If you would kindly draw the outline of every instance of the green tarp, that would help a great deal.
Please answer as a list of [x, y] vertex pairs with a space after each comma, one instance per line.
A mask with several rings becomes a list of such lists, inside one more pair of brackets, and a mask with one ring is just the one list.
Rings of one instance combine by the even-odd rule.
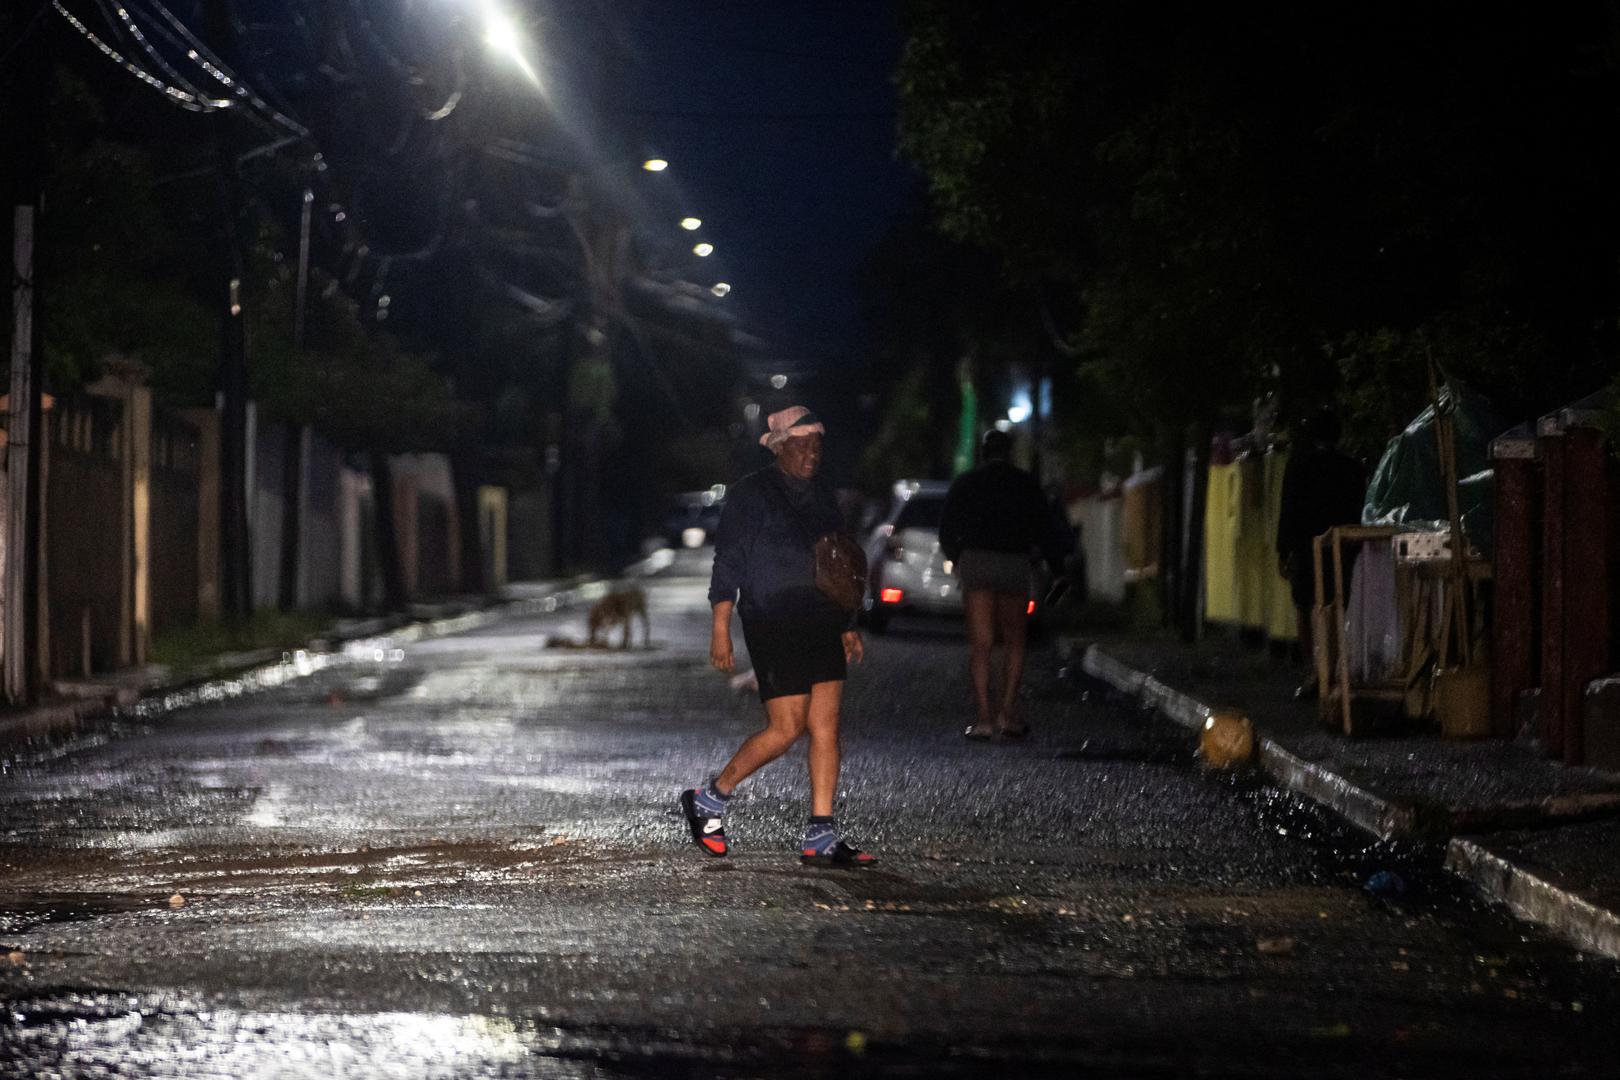
[[[1400, 434], [1390, 440], [1368, 487], [1362, 523], [1396, 525], [1416, 531], [1449, 529], [1446, 495], [1435, 433], [1435, 411], [1432, 405], [1424, 409]], [[1442, 406], [1449, 406], [1455, 389], [1457, 406], [1453, 413], [1460, 508], [1465, 535], [1471, 544], [1489, 557], [1492, 553], [1494, 534], [1492, 467], [1489, 452], [1489, 443], [1503, 428], [1488, 403], [1453, 382], [1441, 390]]]

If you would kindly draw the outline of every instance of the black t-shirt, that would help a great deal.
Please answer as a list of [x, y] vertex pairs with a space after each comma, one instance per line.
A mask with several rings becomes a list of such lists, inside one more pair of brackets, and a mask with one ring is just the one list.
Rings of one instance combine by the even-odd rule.
[[957, 477], [947, 493], [939, 528], [941, 550], [954, 561], [967, 549], [1026, 554], [1038, 547], [1054, 570], [1061, 570], [1065, 551], [1038, 483], [1031, 474], [1004, 461], [992, 460]]

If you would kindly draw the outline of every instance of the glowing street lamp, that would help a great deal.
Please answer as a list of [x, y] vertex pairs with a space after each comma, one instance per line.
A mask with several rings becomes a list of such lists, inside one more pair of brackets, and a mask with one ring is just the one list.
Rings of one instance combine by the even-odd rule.
[[665, 170], [670, 166], [667, 160], [659, 158], [652, 158], [643, 162], [642, 167], [645, 171], [654, 172], [661, 172]]
[[505, 57], [517, 66], [532, 83], [539, 86], [539, 77], [525, 55], [525, 40], [516, 23], [491, 0], [485, 0], [479, 4], [484, 19], [486, 44], [495, 52]]
[[679, 224], [682, 229], [689, 231], [694, 231], [701, 227], [702, 222], [699, 218], [689, 216], [682, 218]]
[[693, 253], [700, 257], [706, 257], [712, 254], [714, 250], [714, 246], [707, 242], [701, 242], [692, 248]]

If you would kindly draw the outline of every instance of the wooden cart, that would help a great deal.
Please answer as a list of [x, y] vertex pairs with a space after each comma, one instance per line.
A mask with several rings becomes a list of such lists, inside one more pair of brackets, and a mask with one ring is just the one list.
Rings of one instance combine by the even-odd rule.
[[[1433, 709], [1430, 675], [1436, 666], [1443, 668], [1467, 652], [1454, 619], [1454, 563], [1444, 545], [1444, 534], [1414, 534], [1386, 526], [1340, 526], [1314, 540], [1315, 602], [1313, 625], [1320, 717], [1349, 736], [1368, 734], [1374, 717], [1399, 712], [1412, 719], [1429, 718]], [[1345, 638], [1346, 604], [1344, 571], [1360, 544], [1379, 541], [1394, 542], [1395, 602], [1400, 640], [1399, 659], [1389, 677], [1375, 681], [1353, 681]], [[1483, 609], [1479, 593], [1492, 574], [1489, 562], [1475, 554], [1467, 559], [1469, 639], [1478, 640]]]

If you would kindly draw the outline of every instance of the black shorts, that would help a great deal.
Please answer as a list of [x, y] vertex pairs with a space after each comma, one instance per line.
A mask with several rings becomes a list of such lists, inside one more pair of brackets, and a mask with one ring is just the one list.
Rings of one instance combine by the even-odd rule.
[[848, 674], [841, 635], [847, 627], [847, 616], [742, 619], [745, 643], [759, 687], [759, 697], [763, 701], [778, 697], [808, 694], [815, 683], [844, 680]]

